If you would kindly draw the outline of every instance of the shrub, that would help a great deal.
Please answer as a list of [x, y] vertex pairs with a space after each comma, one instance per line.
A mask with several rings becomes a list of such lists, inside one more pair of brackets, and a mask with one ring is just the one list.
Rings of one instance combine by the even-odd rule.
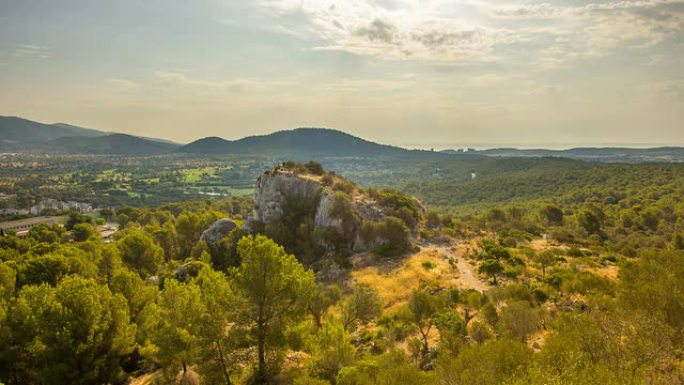
[[314, 161], [310, 161], [306, 163], [305, 162], [304, 166], [309, 173], [316, 175], [323, 175], [325, 171], [324, 172], [323, 166], [318, 162]]
[[426, 261], [421, 264], [421, 265], [424, 269], [429, 270], [435, 269], [438, 266], [434, 263], [429, 261]]
[[354, 183], [348, 180], [344, 179], [341, 179], [334, 182], [333, 186], [333, 190], [338, 191], [344, 192], [348, 194], [350, 194], [354, 191], [355, 187]]
[[381, 243], [375, 248], [375, 252], [382, 256], [388, 257], [401, 255], [409, 250], [411, 245], [409, 240], [410, 236], [409, 230], [403, 221], [398, 218], [389, 216], [384, 219], [377, 228], [377, 238], [381, 240]]

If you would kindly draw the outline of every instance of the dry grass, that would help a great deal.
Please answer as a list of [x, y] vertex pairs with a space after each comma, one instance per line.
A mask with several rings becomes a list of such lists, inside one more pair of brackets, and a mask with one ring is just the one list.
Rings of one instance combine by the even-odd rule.
[[[427, 283], [436, 282], [442, 287], [457, 286], [458, 272], [450, 266], [444, 252], [431, 248], [419, 252], [405, 259], [398, 264], [378, 263], [372, 266], [361, 266], [353, 270], [351, 274], [356, 282], [370, 287], [376, 291], [383, 300], [387, 309], [394, 308], [406, 301], [412, 290], [416, 289]], [[355, 265], [365, 265], [372, 256], [365, 255], [356, 261]], [[422, 264], [433, 264], [433, 268], [426, 268]]]
[[[161, 371], [157, 371], [145, 374], [135, 378], [131, 379], [130, 385], [154, 385], [158, 384], [162, 381], [163, 377]], [[191, 369], [189, 369], [185, 377], [182, 372], [178, 373], [175, 381], [171, 380], [172, 384], [181, 385], [197, 385], [201, 384], [200, 376]]]
[[130, 385], [153, 385], [160, 377], [161, 376], [159, 372], [151, 372], [153, 373], [148, 373], [132, 379], [130, 383]]
[[619, 267], [614, 265], [610, 265], [603, 267], [598, 267], [583, 269], [586, 271], [588, 271], [597, 275], [608, 279], [614, 281], [618, 281], [619, 277]]

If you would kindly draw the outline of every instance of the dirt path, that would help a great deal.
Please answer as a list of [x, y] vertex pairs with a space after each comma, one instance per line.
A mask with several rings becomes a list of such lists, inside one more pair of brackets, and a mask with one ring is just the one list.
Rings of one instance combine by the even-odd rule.
[[464, 257], [468, 245], [458, 245], [453, 247], [447, 246], [434, 246], [435, 249], [444, 254], [444, 258], [448, 260], [450, 258], [454, 259], [459, 272], [458, 282], [463, 288], [474, 289], [480, 291], [485, 291], [492, 287], [490, 285], [479, 277], [476, 268], [469, 263]]

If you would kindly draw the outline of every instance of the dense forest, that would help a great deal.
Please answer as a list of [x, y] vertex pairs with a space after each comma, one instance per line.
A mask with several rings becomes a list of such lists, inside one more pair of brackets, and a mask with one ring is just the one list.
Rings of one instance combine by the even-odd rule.
[[[9, 233], [0, 238], [0, 381], [6, 385], [123, 383], [280, 384], [407, 384], [684, 384], [684, 207], [681, 169], [670, 165], [614, 166], [591, 167], [572, 161], [575, 170], [555, 173], [519, 172], [522, 193], [511, 200], [494, 192], [515, 191], [516, 183], [482, 179], [464, 182], [476, 185], [465, 191], [437, 184], [424, 186], [420, 193], [428, 203], [437, 192], [453, 203], [468, 197], [479, 203], [436, 206], [418, 217], [417, 249], [458, 242], [467, 245], [464, 257], [488, 283], [486, 292], [457, 286], [440, 279], [419, 279], [393, 303], [378, 284], [365, 284], [355, 278], [352, 260], [341, 268], [353, 271], [335, 280], [321, 278], [302, 245], [314, 231], [299, 231], [286, 222], [286, 233], [263, 230], [252, 236], [237, 229], [213, 246], [201, 239], [202, 232], [222, 217], [241, 223], [252, 211], [250, 199], [188, 201], [156, 207], [122, 207], [106, 213], [121, 226], [111, 243], [104, 243], [93, 228], [96, 218], [72, 213], [66, 226], [36, 225], [23, 239]], [[377, 257], [378, 266], [390, 269], [412, 259], [414, 250]], [[401, 194], [379, 191], [378, 199], [405, 200]], [[419, 269], [429, 272], [442, 268], [425, 261]], [[387, 277], [401, 274], [401, 266]]]

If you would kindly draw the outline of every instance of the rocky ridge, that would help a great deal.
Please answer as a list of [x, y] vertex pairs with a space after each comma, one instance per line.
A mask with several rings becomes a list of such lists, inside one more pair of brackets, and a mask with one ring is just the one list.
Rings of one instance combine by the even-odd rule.
[[[335, 232], [337, 240], [344, 239], [345, 247], [354, 252], [368, 251], [386, 241], [381, 234], [370, 238], [364, 231], [368, 223], [381, 224], [389, 217], [396, 214], [396, 207], [391, 207], [352, 183], [336, 175], [329, 173], [313, 174], [285, 168], [276, 168], [262, 174], [256, 181], [254, 196], [255, 208], [253, 217], [249, 218], [243, 228], [250, 231], [255, 223], [270, 224], [277, 222], [283, 217], [293, 201], [307, 202], [315, 209], [312, 218], [316, 228]], [[417, 227], [424, 210], [421, 204], [417, 200], [408, 198], [416, 217], [416, 221], [406, 221], [411, 239], [407, 241], [412, 243], [417, 232]], [[319, 239], [317, 244], [331, 248], [325, 242]]]

